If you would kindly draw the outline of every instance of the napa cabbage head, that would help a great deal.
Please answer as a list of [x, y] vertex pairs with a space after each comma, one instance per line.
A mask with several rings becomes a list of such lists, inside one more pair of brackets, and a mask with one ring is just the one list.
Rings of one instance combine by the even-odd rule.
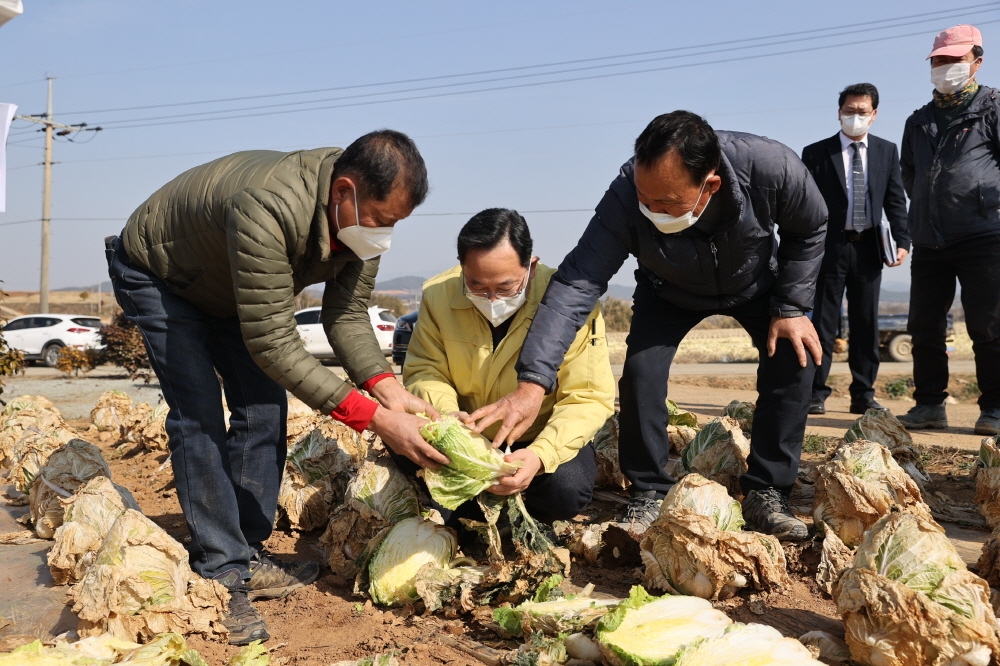
[[740, 531], [744, 524], [740, 503], [731, 497], [724, 486], [707, 479], [695, 472], [684, 477], [671, 488], [662, 502], [660, 512], [662, 514], [673, 509], [683, 507], [690, 508], [700, 515], [711, 518], [720, 530], [729, 531]]
[[660, 597], [652, 597], [641, 586], [634, 586], [628, 597], [599, 621], [594, 634], [607, 661], [614, 666], [673, 666], [680, 651], [705, 639], [719, 637], [732, 622], [724, 613], [713, 608], [710, 602], [697, 597], [667, 595]]
[[507, 463], [500, 452], [495, 449], [487, 439], [471, 430], [455, 418], [445, 417], [428, 423], [420, 429], [421, 437], [450, 459], [450, 463], [435, 470], [427, 469], [423, 471], [426, 484], [434, 501], [447, 509], [453, 510], [493, 485], [502, 477], [513, 475], [523, 463]]
[[444, 570], [454, 558], [458, 548], [457, 536], [453, 530], [423, 518], [412, 517], [403, 520], [388, 530], [368, 564], [369, 592], [374, 602], [384, 605], [399, 605], [416, 601], [418, 597], [416, 586], [417, 572], [427, 564]]
[[785, 638], [774, 628], [758, 624], [734, 624], [729, 626], [721, 637], [706, 640], [692, 647], [685, 649], [675, 662], [675, 666], [820, 666], [822, 662], [815, 660], [807, 648], [795, 638]]
[[946, 577], [954, 572], [966, 569], [965, 564], [944, 533], [936, 524], [910, 513], [891, 513], [878, 520], [865, 534], [864, 539], [855, 552], [854, 567], [866, 569], [930, 596], [939, 588]]

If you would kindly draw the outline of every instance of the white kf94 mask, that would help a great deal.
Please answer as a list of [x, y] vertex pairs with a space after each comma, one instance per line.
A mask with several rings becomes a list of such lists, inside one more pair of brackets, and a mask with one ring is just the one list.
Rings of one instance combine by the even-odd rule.
[[361, 259], [365, 261], [379, 256], [390, 249], [393, 227], [363, 227], [359, 222], [356, 189], [352, 188], [354, 199], [356, 218], [356, 225], [342, 229], [339, 224], [339, 204], [335, 204], [335, 222], [338, 230], [337, 239], [351, 250]]
[[[694, 208], [687, 213], [681, 216], [673, 216], [667, 213], [654, 213], [639, 200], [639, 208], [643, 215], [651, 221], [658, 231], [665, 234], [670, 234], [677, 233], [695, 224], [700, 216], [695, 216], [694, 212], [707, 184], [707, 178], [701, 188]], [[708, 204], [706, 201], [706, 209]]]

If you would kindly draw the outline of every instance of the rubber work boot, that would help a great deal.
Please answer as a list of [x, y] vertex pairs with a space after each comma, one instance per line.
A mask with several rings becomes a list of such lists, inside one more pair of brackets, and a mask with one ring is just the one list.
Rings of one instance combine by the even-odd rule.
[[616, 524], [619, 528], [637, 535], [643, 534], [659, 515], [662, 499], [655, 498], [655, 493], [639, 495], [631, 498], [624, 517]]
[[897, 418], [903, 426], [909, 430], [926, 429], [943, 429], [948, 427], [948, 423], [945, 406], [943, 405], [922, 405], [918, 404], [906, 413]]
[[251, 576], [247, 584], [249, 600], [282, 598], [294, 590], [313, 583], [319, 576], [320, 566], [315, 562], [284, 562], [275, 559], [266, 551], [262, 550], [251, 562], [250, 570]]
[[230, 645], [246, 645], [256, 640], [267, 641], [270, 637], [265, 621], [251, 603], [249, 599], [246, 586], [238, 570], [234, 568], [221, 573], [213, 578], [229, 590], [230, 596], [228, 607], [221, 622], [229, 632], [228, 639]]
[[742, 501], [742, 510], [749, 527], [757, 531], [775, 536], [781, 541], [802, 541], [808, 538], [808, 528], [805, 523], [794, 516], [787, 495], [774, 488], [767, 488], [763, 490], [751, 490]]
[[975, 425], [974, 431], [976, 435], [995, 436], [1000, 435], [1000, 408], [988, 409], [981, 410], [980, 416]]

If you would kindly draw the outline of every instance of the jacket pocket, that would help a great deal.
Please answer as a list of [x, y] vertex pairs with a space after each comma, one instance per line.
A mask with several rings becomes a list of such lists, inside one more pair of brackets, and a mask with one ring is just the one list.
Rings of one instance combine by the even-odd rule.
[[178, 295], [182, 295], [192, 290], [197, 284], [204, 273], [204, 270], [200, 268], [194, 268], [168, 276], [165, 280], [170, 287], [172, 292]]

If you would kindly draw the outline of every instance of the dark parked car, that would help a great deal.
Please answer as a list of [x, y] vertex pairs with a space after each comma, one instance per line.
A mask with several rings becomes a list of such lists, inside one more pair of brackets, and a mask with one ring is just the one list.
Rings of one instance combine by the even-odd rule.
[[418, 313], [419, 311], [415, 310], [403, 315], [397, 319], [393, 333], [392, 354], [392, 360], [402, 368], [404, 363], [409, 341], [412, 335], [413, 328], [416, 324]]
[[[911, 337], [907, 332], [907, 314], [879, 314], [878, 319], [880, 351], [885, 359], [898, 362], [908, 362], [912, 360], [912, 342]], [[946, 334], [948, 341], [948, 354], [953, 352], [952, 339], [954, 335], [953, 320], [953, 314], [949, 312], [947, 316], [947, 327]], [[839, 337], [845, 340], [849, 340], [849, 329], [846, 315], [841, 317], [841, 333]]]

